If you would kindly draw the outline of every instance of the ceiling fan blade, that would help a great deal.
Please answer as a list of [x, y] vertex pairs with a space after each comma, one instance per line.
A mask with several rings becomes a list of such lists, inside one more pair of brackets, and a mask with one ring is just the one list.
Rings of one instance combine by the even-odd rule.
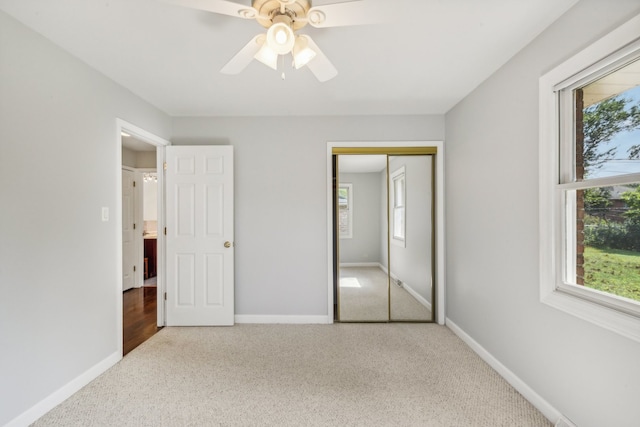
[[251, 39], [220, 71], [222, 74], [237, 74], [244, 70], [253, 59], [264, 43], [264, 34], [260, 34]]
[[307, 14], [307, 22], [314, 27], [319, 28], [342, 26], [359, 25], [374, 24], [382, 22], [384, 17], [383, 10], [379, 3], [372, 0], [366, 1], [360, 0], [355, 1], [323, 5], [311, 8]]
[[300, 37], [306, 37], [309, 47], [316, 52], [316, 56], [306, 65], [320, 82], [324, 82], [333, 78], [338, 74], [337, 70], [324, 53], [320, 49], [314, 41], [307, 35], [300, 35]]
[[225, 0], [162, 0], [162, 1], [180, 6], [226, 15], [248, 19], [253, 19], [258, 16], [258, 12], [253, 7]]

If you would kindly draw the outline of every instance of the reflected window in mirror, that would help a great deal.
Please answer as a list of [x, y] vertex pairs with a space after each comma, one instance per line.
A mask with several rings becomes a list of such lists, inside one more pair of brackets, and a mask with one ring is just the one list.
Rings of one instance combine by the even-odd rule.
[[340, 183], [338, 190], [339, 223], [339, 234], [340, 238], [352, 238], [353, 234], [352, 230], [353, 228], [353, 195], [352, 197], [353, 187], [351, 183]]
[[406, 183], [405, 180], [405, 169], [404, 166], [391, 173], [392, 190], [393, 194], [391, 200], [393, 201], [392, 210], [392, 222], [393, 220], [392, 228], [393, 232], [392, 239], [394, 243], [404, 247], [405, 243], [406, 228], [405, 221], [406, 217], [405, 206]]

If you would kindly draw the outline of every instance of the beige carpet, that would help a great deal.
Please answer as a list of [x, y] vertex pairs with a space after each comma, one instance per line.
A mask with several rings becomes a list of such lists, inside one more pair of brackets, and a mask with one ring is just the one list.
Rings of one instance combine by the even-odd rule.
[[447, 328], [433, 324], [400, 324], [270, 325], [237, 325], [233, 327], [165, 328], [132, 352], [119, 363], [38, 421], [37, 426], [552, 426], [541, 414], [487, 365]]
[[340, 267], [339, 316], [342, 322], [362, 321], [375, 322], [385, 322], [390, 320], [399, 321], [432, 321], [433, 317], [431, 311], [419, 302], [406, 290], [392, 283], [390, 289], [388, 283], [388, 275], [378, 267]]

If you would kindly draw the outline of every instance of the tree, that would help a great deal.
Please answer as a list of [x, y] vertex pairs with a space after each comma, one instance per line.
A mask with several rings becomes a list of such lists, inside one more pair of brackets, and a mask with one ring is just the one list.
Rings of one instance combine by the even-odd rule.
[[589, 188], [584, 190], [584, 204], [585, 212], [589, 215], [604, 218], [608, 208], [611, 206], [611, 192], [609, 187], [596, 187], [594, 188]]
[[[599, 168], [607, 161], [615, 157], [617, 153], [617, 147], [602, 148], [607, 144], [617, 135], [622, 132], [640, 129], [640, 102], [630, 105], [632, 100], [619, 95], [590, 106], [585, 109], [583, 115], [584, 142], [583, 147], [585, 175]], [[629, 148], [627, 153], [630, 159], [640, 158], [640, 143]]]
[[640, 185], [633, 191], [628, 191], [621, 194], [621, 197], [625, 202], [628, 208], [624, 215], [630, 223], [636, 225], [640, 225]]

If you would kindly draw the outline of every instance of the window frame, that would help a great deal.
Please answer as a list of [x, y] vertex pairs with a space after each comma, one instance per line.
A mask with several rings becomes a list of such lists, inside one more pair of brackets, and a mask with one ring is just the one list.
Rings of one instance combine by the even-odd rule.
[[[391, 215], [392, 227], [391, 240], [392, 244], [402, 247], [406, 247], [406, 197], [407, 191], [406, 186], [407, 184], [406, 179], [405, 166], [401, 166], [392, 173], [389, 177], [392, 189], [391, 198], [392, 196]], [[402, 219], [402, 236], [396, 235], [396, 213], [401, 211]], [[397, 206], [396, 181], [402, 181], [402, 200], [403, 204]]]
[[[566, 261], [571, 254], [571, 241], [565, 237], [571, 235], [571, 219], [566, 214], [571, 211], [571, 201], [565, 196], [573, 191], [596, 186], [636, 182], [640, 181], [640, 173], [613, 177], [598, 178], [577, 182], [566, 173], [572, 169], [559, 162], [575, 159], [575, 145], [573, 119], [573, 104], [562, 94], [593, 80], [636, 55], [640, 54], [640, 14], [542, 76], [539, 81], [540, 118], [539, 139], [539, 202], [540, 250], [539, 254], [540, 268], [540, 301], [545, 304], [640, 342], [640, 312], [637, 305], [610, 294], [564, 282], [571, 264]], [[572, 120], [566, 119], [569, 113]]]
[[[338, 186], [338, 191], [342, 188], [347, 188], [347, 222], [348, 232], [343, 234], [344, 233], [339, 233], [339, 239], [352, 239], [353, 237], [353, 183], [344, 183], [340, 182]], [[340, 212], [339, 200], [337, 201], [338, 205], [338, 216]]]

